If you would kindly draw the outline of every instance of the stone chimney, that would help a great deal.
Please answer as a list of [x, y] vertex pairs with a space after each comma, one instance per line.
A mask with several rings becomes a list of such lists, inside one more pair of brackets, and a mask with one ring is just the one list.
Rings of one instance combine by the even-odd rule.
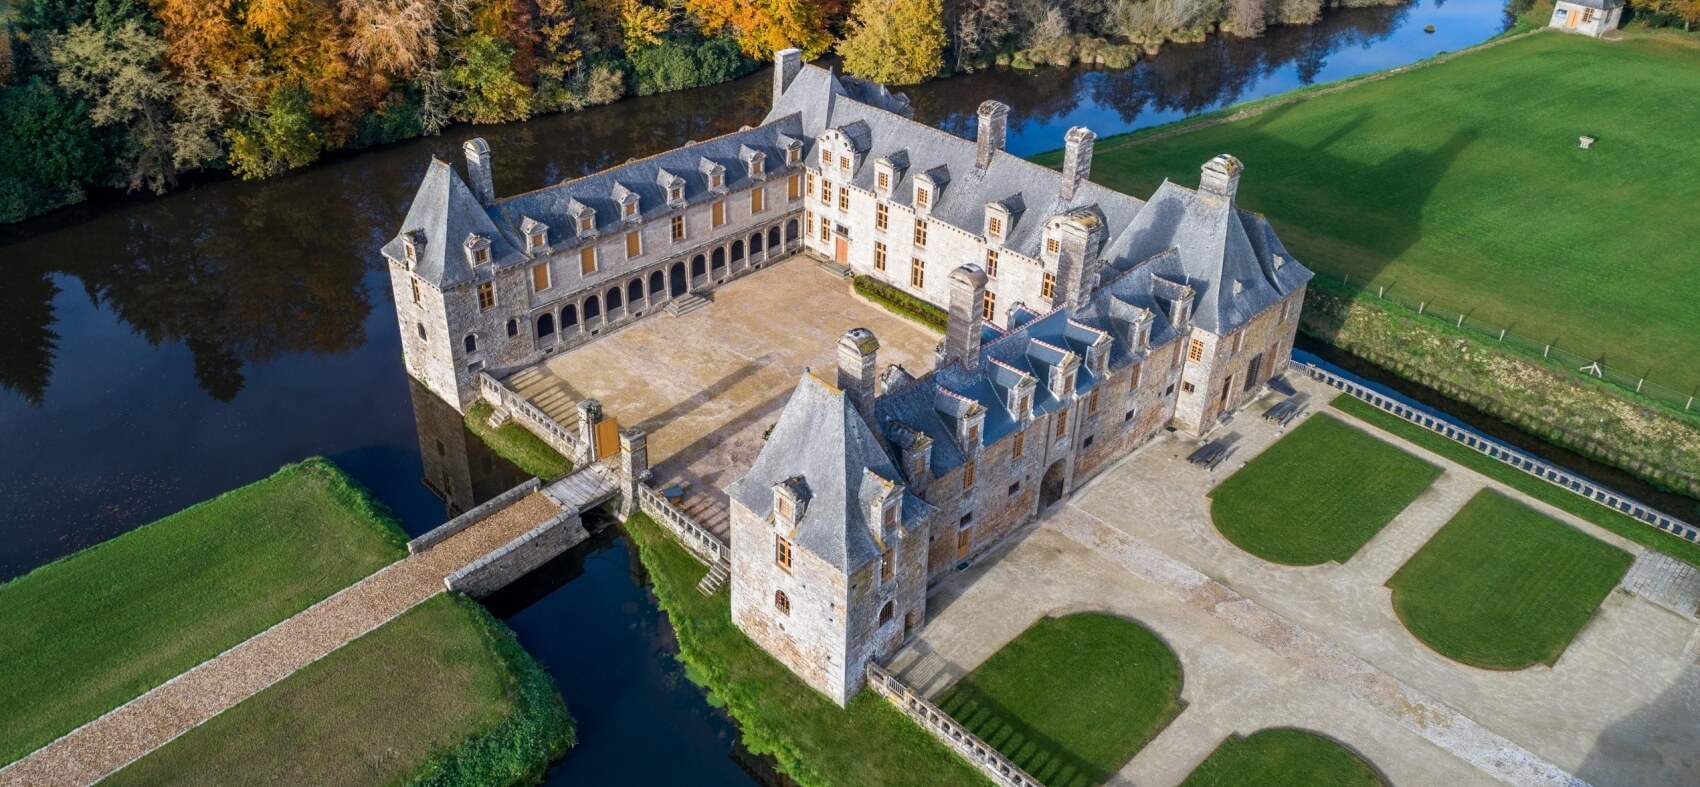
[[491, 164], [491, 153], [488, 144], [481, 138], [473, 138], [463, 143], [463, 150], [467, 164], [469, 185], [483, 206], [491, 206], [495, 200]]
[[1220, 154], [1203, 164], [1199, 191], [1227, 198], [1230, 203], [1234, 200], [1243, 165], [1237, 158], [1227, 154]]
[[976, 167], [982, 171], [988, 168], [995, 153], [1004, 150], [1006, 146], [1009, 107], [1001, 102], [989, 100], [982, 103], [978, 109], [978, 126], [976, 138]]
[[873, 411], [876, 392], [876, 365], [879, 342], [871, 331], [865, 328], [854, 328], [844, 334], [837, 345], [837, 384], [876, 435], [881, 432], [875, 426]]
[[802, 50], [795, 48], [788, 48], [775, 52], [772, 99], [773, 105], [777, 105], [781, 97], [801, 70], [802, 64]]
[[1089, 178], [1093, 151], [1096, 135], [1088, 128], [1078, 126], [1070, 129], [1065, 136], [1065, 153], [1062, 172], [1063, 176], [1060, 195], [1065, 202], [1072, 201], [1079, 184]]
[[941, 366], [955, 359], [961, 359], [964, 367], [971, 370], [977, 367], [979, 361], [985, 292], [988, 280], [987, 275], [979, 265], [970, 263], [957, 268], [949, 275], [950, 287], [946, 336], [940, 349], [939, 360]]

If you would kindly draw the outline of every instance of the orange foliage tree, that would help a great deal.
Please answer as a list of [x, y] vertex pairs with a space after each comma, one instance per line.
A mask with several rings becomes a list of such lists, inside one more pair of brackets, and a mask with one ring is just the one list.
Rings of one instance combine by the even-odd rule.
[[841, 11], [837, 0], [684, 0], [684, 7], [690, 15], [699, 21], [703, 32], [711, 34], [725, 32], [730, 34], [745, 54], [758, 59], [770, 59], [775, 51], [788, 47], [797, 47], [803, 50], [806, 58], [812, 58], [824, 52], [833, 41], [827, 27]]

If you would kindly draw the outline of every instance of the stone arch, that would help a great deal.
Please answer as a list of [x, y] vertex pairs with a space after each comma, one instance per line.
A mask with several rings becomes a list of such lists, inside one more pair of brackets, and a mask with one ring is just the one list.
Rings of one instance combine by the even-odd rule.
[[473, 353], [477, 352], [477, 339], [476, 334], [467, 334], [464, 339], [464, 348], [466, 353]]
[[882, 626], [891, 621], [894, 616], [894, 601], [888, 599], [879, 612], [878, 625]]
[[666, 291], [666, 275], [660, 270], [656, 270], [650, 274], [648, 284], [648, 293], [651, 298]]
[[684, 262], [678, 262], [672, 266], [669, 273], [670, 287], [670, 295], [676, 297], [685, 294], [688, 289], [688, 281], [686, 277], [686, 268]]
[[751, 256], [761, 253], [763, 249], [763, 243], [764, 235], [760, 230], [750, 235], [748, 243], [748, 249]]
[[517, 319], [508, 319], [506, 326], [506, 332], [508, 337], [515, 337], [518, 333], [518, 326]]
[[563, 331], [567, 328], [576, 326], [578, 323], [578, 310], [576, 305], [572, 304], [566, 304], [561, 311], [560, 324]]
[[774, 597], [774, 605], [777, 611], [782, 614], [788, 615], [790, 611], [790, 602], [786, 593], [782, 590], [776, 590]]
[[693, 277], [705, 275], [707, 271], [705, 255], [697, 254], [691, 259], [691, 276]]
[[626, 299], [628, 306], [639, 304], [644, 298], [644, 287], [643, 278], [640, 276], [628, 282], [627, 288]]
[[799, 222], [794, 218], [787, 221], [785, 228], [785, 242], [791, 242], [797, 240], [799, 233]]
[[1042, 479], [1040, 489], [1040, 511], [1045, 510], [1062, 499], [1066, 490], [1066, 478], [1067, 474], [1066, 459], [1059, 459], [1047, 469]]
[[537, 338], [541, 338], [553, 335], [555, 331], [555, 324], [553, 314], [545, 312], [537, 318], [536, 327]]
[[713, 250], [711, 254], [711, 270], [717, 272], [723, 270], [726, 266], [726, 251], [724, 247], [718, 247]]
[[607, 290], [605, 296], [605, 303], [607, 310], [611, 313], [621, 308], [623, 303], [622, 290], [620, 286], [616, 285]]
[[781, 246], [781, 229], [776, 225], [768, 230], [767, 239], [767, 246], [771, 254], [772, 250]]
[[744, 240], [740, 239], [734, 241], [731, 246], [730, 259], [731, 263], [736, 263], [745, 259], [745, 245]]
[[590, 295], [584, 302], [582, 311], [584, 319], [587, 323], [601, 315], [601, 307], [599, 299], [596, 295]]

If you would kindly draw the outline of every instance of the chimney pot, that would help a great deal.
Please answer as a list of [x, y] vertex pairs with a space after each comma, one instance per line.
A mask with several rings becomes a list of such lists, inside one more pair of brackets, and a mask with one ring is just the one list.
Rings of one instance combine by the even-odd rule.
[[995, 153], [1006, 149], [1008, 116], [1010, 109], [1006, 104], [989, 99], [980, 105], [977, 113], [978, 123], [976, 138], [976, 167], [982, 170], [987, 169]]
[[1093, 151], [1096, 135], [1090, 129], [1078, 126], [1070, 129], [1065, 136], [1065, 153], [1063, 165], [1063, 177], [1060, 196], [1066, 203], [1073, 200], [1079, 184], [1089, 178]]
[[491, 164], [491, 153], [488, 144], [481, 138], [473, 138], [463, 143], [463, 152], [467, 162], [469, 185], [483, 206], [491, 206], [495, 201]]
[[866, 328], [853, 328], [845, 333], [837, 345], [837, 384], [864, 419], [870, 429], [874, 429], [873, 413], [875, 397], [877, 354], [879, 343], [874, 334]]
[[1235, 197], [1240, 176], [1244, 165], [1232, 155], [1219, 154], [1204, 164], [1201, 171], [1200, 191], [1224, 197], [1232, 202]]
[[773, 105], [777, 105], [781, 97], [801, 70], [802, 64], [802, 51], [797, 48], [786, 48], [775, 52], [772, 99]]

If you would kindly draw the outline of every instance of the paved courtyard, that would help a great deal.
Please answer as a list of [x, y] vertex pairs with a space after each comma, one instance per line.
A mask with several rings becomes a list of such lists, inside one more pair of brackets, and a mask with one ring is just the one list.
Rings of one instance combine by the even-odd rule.
[[[1445, 469], [1440, 479], [1346, 563], [1307, 567], [1276, 566], [1240, 550], [1217, 533], [1209, 517], [1207, 490], [1280, 437], [1280, 430], [1256, 416], [1268, 403], [1254, 405], [1219, 433], [1234, 436], [1236, 453], [1212, 474], [1183, 461], [1197, 443], [1176, 437], [1160, 439], [1106, 472], [1001, 554], [940, 585], [931, 600], [931, 619], [915, 643], [892, 664], [912, 685], [934, 694], [974, 667], [1041, 615], [1093, 609], [1111, 610], [1145, 623], [1170, 642], [1184, 664], [1186, 711], [1121, 772], [1139, 785], [1178, 783], [1227, 733], [1293, 725], [1327, 733], [1362, 752], [1396, 783], [1563, 783], [1565, 772], [1593, 784], [1693, 784], [1700, 774], [1700, 641], [1694, 620], [1621, 589], [1610, 596], [1556, 665], [1502, 673], [1463, 666], [1435, 653], [1409, 634], [1394, 615], [1384, 581], [1475, 493], [1493, 487], [1636, 555], [1643, 548], [1341, 414], [1334, 415]], [[1288, 375], [1311, 400], [1307, 418], [1324, 409], [1331, 392]]]
[[805, 366], [833, 379], [836, 342], [850, 328], [865, 327], [880, 339], [880, 368], [897, 363], [917, 374], [930, 370], [939, 336], [853, 296], [848, 283], [823, 271], [809, 258], [795, 257], [721, 287], [712, 293], [713, 303], [681, 316], [657, 315], [514, 376], [508, 383], [562, 424], [575, 421], [571, 410], [580, 399], [596, 398], [623, 427], [636, 426], [647, 430], [650, 461], [660, 482], [686, 481], [711, 500], [696, 499], [692, 514], [725, 536], [721, 487], [738, 478], [754, 461], [767, 430], [776, 420]]

